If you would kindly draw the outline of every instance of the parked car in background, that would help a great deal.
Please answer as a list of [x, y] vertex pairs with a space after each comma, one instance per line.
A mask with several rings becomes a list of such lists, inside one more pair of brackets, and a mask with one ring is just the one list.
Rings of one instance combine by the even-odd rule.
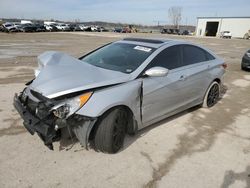
[[17, 30], [18, 31], [20, 31], [20, 29], [22, 25], [23, 24], [19, 23], [14, 22], [13, 25]]
[[91, 26], [86, 26], [85, 30], [83, 31], [94, 32], [98, 31], [98, 27], [93, 25]]
[[58, 23], [56, 24], [52, 24], [56, 26], [59, 31], [70, 31], [70, 28], [68, 24], [62, 23]]
[[37, 31], [37, 27], [33, 24], [22, 24], [20, 27], [20, 31], [23, 32], [36, 32]]
[[98, 31], [98, 26], [93, 25], [89, 27], [90, 29], [90, 31], [94, 32]]
[[222, 31], [220, 34], [220, 38], [227, 38], [231, 39], [232, 37], [232, 35], [230, 31]]
[[82, 30], [78, 24], [69, 24], [70, 31], [82, 31]]
[[30, 23], [22, 22], [24, 23], [9, 22], [2, 24], [1, 23], [0, 31], [3, 32], [41, 32], [48, 31], [52, 32], [57, 31], [81, 31], [100, 32], [108, 32], [109, 30], [104, 27], [95, 25], [86, 26], [82, 24], [74, 23], [67, 24], [65, 23], [58, 23], [50, 21], [44, 21], [43, 23], [37, 22]]
[[91, 26], [86, 26], [86, 29], [85, 27], [84, 31], [91, 32], [92, 32]]
[[121, 28], [114, 28], [113, 32], [120, 33], [121, 33], [123, 29]]
[[171, 34], [180, 35], [181, 34], [179, 29], [165, 29], [165, 28], [161, 30], [161, 33], [164, 34]]
[[44, 26], [47, 32], [48, 31], [52, 31], [52, 26], [51, 25], [45, 24]]
[[161, 30], [161, 34], [171, 34], [170, 30], [169, 29], [165, 29], [165, 28]]
[[191, 32], [187, 30], [184, 30], [179, 33], [182, 35], [191, 35]]
[[46, 31], [54, 32], [59, 31], [55, 25], [51, 24], [49, 25], [44, 25], [46, 29]]
[[244, 70], [250, 70], [250, 48], [244, 55], [242, 59], [241, 65], [241, 69]]
[[62, 26], [61, 28], [60, 24], [56, 23], [52, 24], [59, 30], [57, 31], [62, 31]]
[[0, 32], [4, 32], [4, 28], [3, 25], [0, 25]]
[[89, 27], [82, 24], [79, 25], [79, 26], [82, 31], [84, 31]]
[[121, 32], [122, 33], [131, 33], [132, 32], [130, 28], [128, 27], [124, 27]]
[[108, 32], [109, 30], [103, 27], [98, 27], [97, 30], [99, 32]]
[[12, 23], [7, 23], [9, 22], [2, 24], [3, 28], [1, 29], [5, 32], [17, 32], [18, 30], [16, 26]]
[[171, 28], [172, 32], [171, 34], [180, 35], [181, 34], [179, 29], [172, 29]]
[[45, 32], [46, 30], [45, 26], [43, 24], [39, 24], [37, 23], [33, 25], [36, 27], [36, 32]]
[[219, 57], [206, 48], [184, 41], [149, 39], [127, 38], [104, 46], [78, 59], [60, 52], [46, 52], [38, 57], [38, 68], [35, 73], [35, 78], [26, 84], [26, 88], [18, 95], [14, 96], [14, 106], [24, 120], [24, 125], [31, 134], [37, 133], [47, 147], [53, 149], [53, 142], [70, 137], [75, 136], [83, 147], [88, 148], [90, 142], [97, 151], [108, 153], [116, 153], [122, 148], [124, 140], [126, 134], [134, 134], [139, 130], [172, 115], [197, 105], [210, 108], [216, 104], [220, 96], [222, 80], [226, 65]]

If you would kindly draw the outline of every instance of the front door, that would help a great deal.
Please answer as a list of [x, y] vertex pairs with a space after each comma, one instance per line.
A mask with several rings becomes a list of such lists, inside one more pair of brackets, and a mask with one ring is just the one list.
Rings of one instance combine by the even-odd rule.
[[143, 79], [143, 91], [142, 114], [142, 121], [144, 125], [159, 118], [164, 115], [168, 114], [177, 109], [185, 102], [185, 93], [187, 78], [188, 76], [186, 70], [182, 68], [181, 53], [181, 49], [179, 45], [175, 45], [177, 46], [172, 46], [167, 48], [158, 54], [152, 61], [147, 68], [147, 69], [158, 66], [163, 67], [169, 69], [169, 73], [165, 76], [161, 77], [147, 77]]

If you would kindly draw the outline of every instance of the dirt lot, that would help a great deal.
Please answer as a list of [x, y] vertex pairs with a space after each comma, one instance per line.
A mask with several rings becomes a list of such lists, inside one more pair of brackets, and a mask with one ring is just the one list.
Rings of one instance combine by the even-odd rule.
[[[0, 34], [0, 154], [0, 187], [109, 187], [132, 187], [174, 187], [179, 188], [188, 187], [192, 188], [239, 187], [250, 187], [250, 72], [245, 72], [240, 70], [241, 57], [250, 46], [250, 41], [236, 39], [228, 40], [208, 38], [181, 37], [175, 36], [175, 38], [188, 40], [206, 46], [214, 51], [227, 62], [229, 66], [225, 78], [225, 84], [228, 88], [222, 100], [214, 107], [210, 109], [195, 108], [167, 119], [140, 132], [135, 136], [126, 138], [124, 150], [114, 155], [98, 153], [93, 150], [87, 151], [80, 147], [78, 143], [68, 150], [61, 147], [59, 143], [55, 144], [55, 151], [51, 151], [46, 148], [37, 136], [32, 136], [23, 128], [21, 120], [12, 105], [12, 99], [15, 92], [21, 91], [25, 82], [33, 78], [33, 70], [36, 66], [36, 56], [44, 51], [51, 50], [63, 51], [77, 57], [105, 43], [116, 40], [127, 35], [108, 33], [103, 34], [81, 33], [72, 34], [68, 33], [41, 33], [27, 34], [20, 33], [16, 34]], [[166, 35], [146, 34], [133, 34], [133, 36], [144, 37], [174, 37]]]

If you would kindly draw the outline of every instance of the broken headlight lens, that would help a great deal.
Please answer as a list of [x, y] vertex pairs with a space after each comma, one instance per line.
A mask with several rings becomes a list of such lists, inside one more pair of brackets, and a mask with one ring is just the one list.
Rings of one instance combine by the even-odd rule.
[[89, 92], [77, 97], [76, 97], [72, 99], [67, 100], [67, 101], [56, 106], [52, 109], [54, 115], [59, 118], [64, 118], [68, 117], [74, 113], [78, 110], [84, 105], [85, 105], [90, 98], [92, 96], [93, 92]]
[[61, 119], [66, 117], [70, 110], [69, 106], [68, 105], [64, 105], [62, 106], [61, 106], [58, 108], [54, 110], [53, 109], [53, 113], [56, 117], [61, 118]]

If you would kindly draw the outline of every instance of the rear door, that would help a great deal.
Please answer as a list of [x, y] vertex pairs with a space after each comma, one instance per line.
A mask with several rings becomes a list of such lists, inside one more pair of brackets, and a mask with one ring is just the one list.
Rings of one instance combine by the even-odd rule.
[[190, 103], [194, 103], [194, 104], [202, 101], [205, 91], [211, 81], [209, 78], [209, 71], [211, 67], [211, 61], [213, 61], [214, 57], [210, 55], [204, 50], [196, 46], [186, 44], [188, 45], [182, 45], [182, 51], [183, 63], [187, 73], [188, 77], [186, 78], [187, 80], [186, 85], [189, 89], [190, 90], [186, 90], [187, 94], [187, 96], [186, 100]]

